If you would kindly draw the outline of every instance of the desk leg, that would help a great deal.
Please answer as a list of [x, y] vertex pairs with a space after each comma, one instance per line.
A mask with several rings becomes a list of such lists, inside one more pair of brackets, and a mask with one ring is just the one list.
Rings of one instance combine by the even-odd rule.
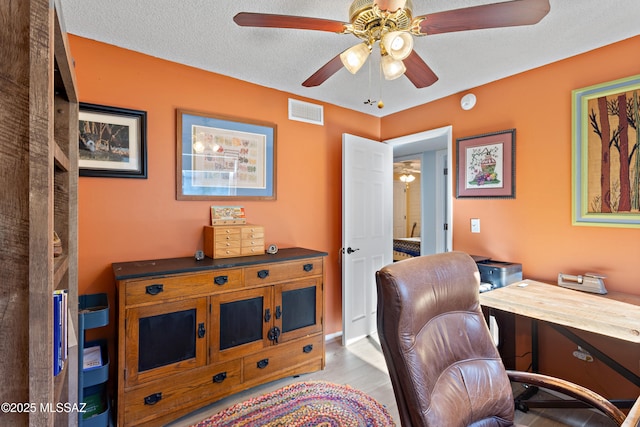
[[539, 353], [538, 330], [538, 323], [535, 319], [531, 319], [531, 348], [532, 354], [531, 371], [535, 373], [539, 373]]
[[[531, 319], [531, 371], [535, 373], [539, 372], [538, 339], [538, 324], [535, 319]], [[527, 412], [530, 407], [535, 407], [535, 403], [533, 406], [527, 401], [538, 392], [539, 388], [535, 386], [527, 386], [523, 392], [514, 397], [515, 408], [523, 412]]]

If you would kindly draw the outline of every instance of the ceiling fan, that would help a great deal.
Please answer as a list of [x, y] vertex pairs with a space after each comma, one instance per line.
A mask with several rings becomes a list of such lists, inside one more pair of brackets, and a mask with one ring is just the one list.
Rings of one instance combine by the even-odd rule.
[[422, 36], [461, 31], [514, 26], [531, 25], [540, 21], [550, 10], [549, 0], [514, 0], [445, 11], [413, 17], [413, 5], [411, 0], [353, 0], [349, 10], [349, 23], [319, 18], [284, 15], [242, 12], [237, 14], [233, 19], [238, 26], [298, 29], [324, 31], [345, 34], [352, 34], [363, 41], [337, 55], [301, 84], [306, 87], [313, 87], [321, 84], [343, 67], [355, 74], [366, 61], [377, 42], [381, 56], [381, 69], [386, 79], [391, 80], [404, 75], [418, 88], [428, 87], [439, 79], [434, 72], [413, 49], [413, 36]]

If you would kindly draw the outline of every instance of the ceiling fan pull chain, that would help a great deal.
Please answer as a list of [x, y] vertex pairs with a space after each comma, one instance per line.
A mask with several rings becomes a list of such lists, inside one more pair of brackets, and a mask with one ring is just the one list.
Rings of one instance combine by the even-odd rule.
[[372, 105], [374, 104], [372, 92], [372, 69], [371, 62], [373, 61], [368, 61], [368, 95], [369, 93], [368, 99], [363, 103], [366, 105]]
[[377, 105], [378, 108], [381, 109], [384, 107], [384, 103], [382, 99], [382, 86], [383, 81], [382, 77], [383, 73], [382, 64], [381, 62], [379, 69], [379, 99]]

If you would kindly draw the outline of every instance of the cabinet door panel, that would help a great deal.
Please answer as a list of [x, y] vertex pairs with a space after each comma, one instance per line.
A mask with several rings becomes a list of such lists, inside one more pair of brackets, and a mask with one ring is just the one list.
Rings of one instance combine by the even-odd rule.
[[211, 353], [213, 361], [229, 360], [269, 346], [268, 333], [273, 323], [272, 302], [272, 287], [266, 287], [211, 296]]
[[206, 364], [207, 332], [207, 297], [202, 297], [170, 303], [126, 309], [126, 325], [125, 348], [127, 374], [126, 379], [126, 386], [136, 385], [157, 378], [195, 368]]
[[308, 278], [275, 285], [274, 302], [274, 310], [275, 314], [274, 325], [280, 329], [281, 333], [279, 341], [283, 342], [313, 334], [322, 330], [322, 278]]

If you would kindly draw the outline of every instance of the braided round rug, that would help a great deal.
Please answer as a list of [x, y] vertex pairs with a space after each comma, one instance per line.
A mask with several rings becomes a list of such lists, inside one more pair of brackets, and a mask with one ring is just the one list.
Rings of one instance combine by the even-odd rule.
[[239, 403], [196, 424], [191, 427], [255, 426], [272, 427], [278, 426], [297, 427], [380, 427], [396, 426], [386, 407], [361, 391], [348, 386], [319, 381], [295, 383], [270, 393]]

